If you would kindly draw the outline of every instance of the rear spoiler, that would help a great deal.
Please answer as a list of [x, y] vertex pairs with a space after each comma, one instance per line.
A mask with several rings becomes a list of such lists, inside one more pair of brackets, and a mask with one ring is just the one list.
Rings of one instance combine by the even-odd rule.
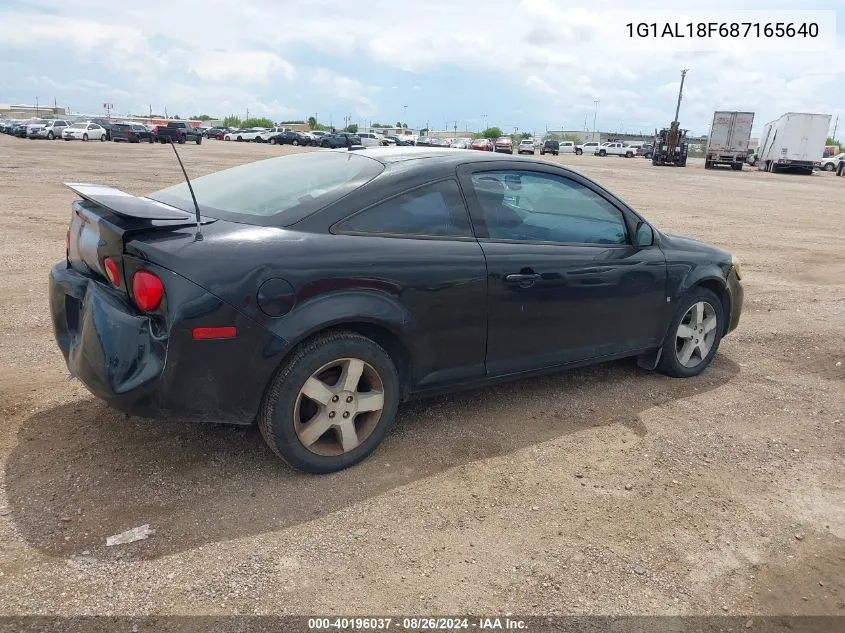
[[[82, 198], [86, 200], [101, 206], [118, 215], [131, 218], [150, 220], [171, 220], [189, 222], [193, 222], [194, 214], [176, 208], [145, 197], [137, 197], [112, 187], [85, 183], [64, 183], [69, 189]], [[214, 222], [212, 218], [202, 218], [206, 222]]]

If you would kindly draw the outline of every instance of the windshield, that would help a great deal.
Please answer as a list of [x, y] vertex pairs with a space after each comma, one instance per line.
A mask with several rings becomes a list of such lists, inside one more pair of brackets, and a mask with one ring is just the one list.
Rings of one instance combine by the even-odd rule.
[[[202, 214], [214, 218], [259, 225], [286, 225], [297, 221], [362, 186], [382, 172], [385, 167], [382, 163], [353, 152], [339, 151], [323, 151], [300, 154], [293, 154], [250, 163], [207, 175], [191, 181]], [[193, 204], [187, 184], [181, 183], [148, 195], [152, 199], [188, 211], [193, 211]]]
[[27, 123], [30, 125], [42, 125], [47, 123], [47, 121], [42, 119], [32, 119]]

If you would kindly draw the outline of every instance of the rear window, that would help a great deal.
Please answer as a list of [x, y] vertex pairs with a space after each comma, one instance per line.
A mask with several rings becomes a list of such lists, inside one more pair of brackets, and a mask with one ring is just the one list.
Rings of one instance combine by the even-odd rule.
[[115, 124], [111, 127], [116, 130], [126, 130], [130, 129], [131, 126], [127, 124]]
[[[384, 170], [384, 164], [354, 152], [338, 151], [325, 151], [288, 155], [250, 163], [207, 175], [191, 181], [202, 214], [214, 218], [256, 225], [284, 226], [297, 221], [337, 200], [372, 180]], [[189, 189], [184, 182], [148, 195], [152, 199], [191, 212], [194, 208]]]

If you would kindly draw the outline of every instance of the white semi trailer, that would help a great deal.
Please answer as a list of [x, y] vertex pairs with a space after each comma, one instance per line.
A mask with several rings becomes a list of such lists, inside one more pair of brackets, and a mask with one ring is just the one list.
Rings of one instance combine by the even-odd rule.
[[742, 170], [747, 157], [749, 144], [754, 118], [754, 112], [724, 111], [716, 111], [714, 114], [705, 155], [705, 169], [709, 169], [716, 165], [728, 165], [735, 170]]
[[759, 170], [772, 172], [781, 171], [789, 171], [812, 174], [815, 166], [819, 164], [823, 153], [830, 125], [831, 115], [806, 113], [787, 113], [764, 126], [758, 150], [757, 165]]

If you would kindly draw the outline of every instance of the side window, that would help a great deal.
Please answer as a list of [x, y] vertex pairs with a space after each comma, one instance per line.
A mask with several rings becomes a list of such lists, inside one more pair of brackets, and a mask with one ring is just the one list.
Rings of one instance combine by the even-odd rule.
[[582, 244], [629, 244], [626, 224], [620, 210], [590, 189], [568, 178], [540, 172], [510, 170], [477, 173], [472, 176], [473, 187], [481, 210], [483, 220], [490, 238], [525, 241], [541, 241]]
[[89, 125], [87, 129], [92, 130], [96, 129], [97, 127], [96, 125], [92, 124], [90, 125]]
[[467, 214], [457, 182], [453, 180], [445, 180], [432, 184], [423, 186], [369, 208], [348, 218], [338, 226], [339, 232], [346, 232], [419, 236], [472, 236]]

